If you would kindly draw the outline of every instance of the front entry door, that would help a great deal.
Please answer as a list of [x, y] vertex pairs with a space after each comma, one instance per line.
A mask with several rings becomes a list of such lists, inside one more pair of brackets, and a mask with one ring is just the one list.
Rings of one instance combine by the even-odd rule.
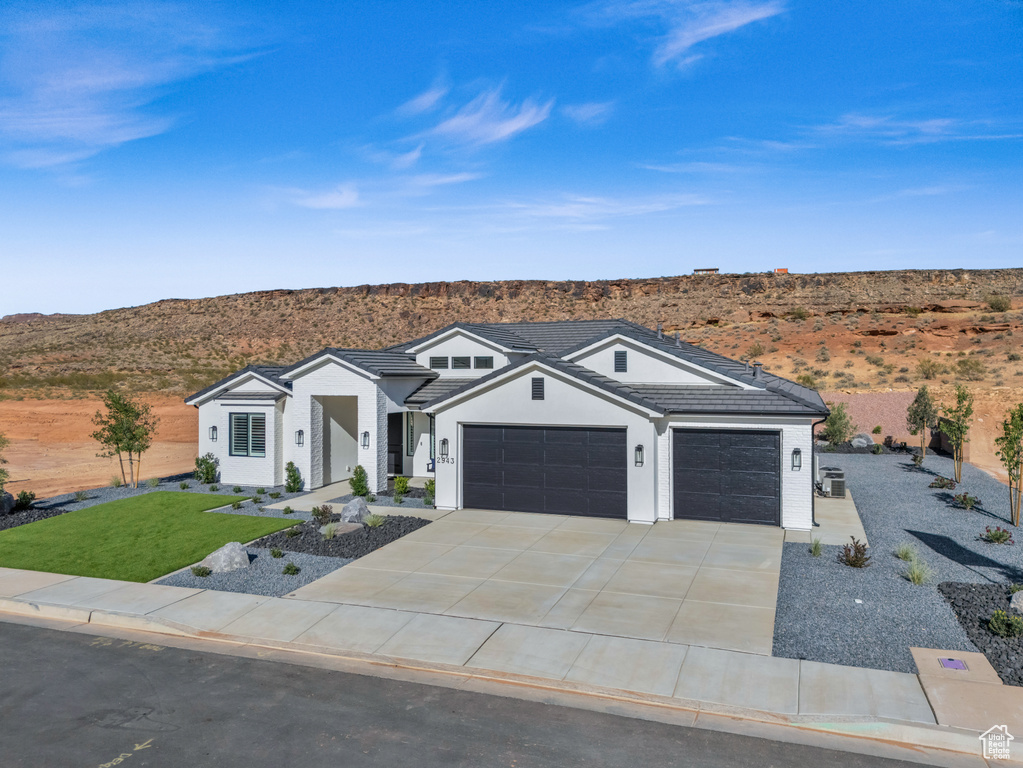
[[402, 444], [404, 413], [389, 413], [388, 418], [388, 475], [401, 475], [403, 471], [403, 448]]

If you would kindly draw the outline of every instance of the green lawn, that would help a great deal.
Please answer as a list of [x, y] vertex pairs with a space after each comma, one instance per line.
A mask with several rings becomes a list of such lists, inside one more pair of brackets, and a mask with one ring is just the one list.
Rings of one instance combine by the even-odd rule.
[[153, 492], [133, 498], [106, 503], [0, 532], [0, 566], [21, 569], [140, 582], [146, 582], [198, 561], [228, 542], [237, 541], [244, 543], [294, 525], [294, 521], [276, 518], [210, 513], [206, 511], [245, 499], [245, 497], [174, 492]]

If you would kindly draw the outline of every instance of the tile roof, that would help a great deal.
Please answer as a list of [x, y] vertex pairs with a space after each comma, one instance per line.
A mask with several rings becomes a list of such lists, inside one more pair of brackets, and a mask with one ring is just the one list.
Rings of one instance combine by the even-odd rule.
[[359, 350], [328, 347], [285, 369], [283, 374], [286, 378], [293, 371], [325, 355], [331, 355], [377, 376], [436, 378], [438, 373], [419, 365], [409, 356], [399, 352], [383, 350]]
[[475, 379], [440, 377], [425, 383], [405, 398], [404, 404], [409, 407], [417, 408], [427, 402], [445, 395], [452, 391], [475, 381]]
[[815, 409], [777, 393], [764, 390], [749, 390], [728, 386], [695, 386], [659, 384], [646, 385], [632, 384], [632, 388], [643, 398], [658, 405], [667, 412], [699, 414], [714, 413], [745, 413], [791, 415], [813, 415], [819, 412]]
[[249, 373], [254, 373], [280, 387], [291, 389], [290, 382], [283, 381], [279, 378], [286, 368], [282, 366], [264, 366], [250, 365], [235, 372], [213, 384], [198, 391], [185, 399], [186, 403], [211, 392]]

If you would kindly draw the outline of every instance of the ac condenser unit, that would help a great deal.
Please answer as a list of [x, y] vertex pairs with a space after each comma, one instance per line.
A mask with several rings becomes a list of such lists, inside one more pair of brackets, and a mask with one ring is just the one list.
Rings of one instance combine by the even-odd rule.
[[822, 480], [822, 485], [825, 497], [837, 497], [844, 498], [846, 495], [846, 484], [844, 472], [839, 471], [826, 472]]

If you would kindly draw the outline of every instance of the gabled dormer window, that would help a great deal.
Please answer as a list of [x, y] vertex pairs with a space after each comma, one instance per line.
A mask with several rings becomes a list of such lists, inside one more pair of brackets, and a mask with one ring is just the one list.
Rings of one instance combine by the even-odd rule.
[[627, 363], [627, 351], [614, 351], [614, 372], [619, 373], [627, 372], [628, 368]]
[[435, 370], [448, 369], [448, 357], [430, 357], [430, 363], [429, 367]]
[[462, 370], [471, 368], [470, 363], [472, 359], [468, 356], [457, 356], [451, 358], [452, 368]]
[[474, 367], [477, 369], [494, 369], [494, 358], [491, 356], [476, 356], [474, 359]]
[[544, 400], [544, 377], [537, 377], [532, 379], [531, 384], [531, 390], [532, 400]]

